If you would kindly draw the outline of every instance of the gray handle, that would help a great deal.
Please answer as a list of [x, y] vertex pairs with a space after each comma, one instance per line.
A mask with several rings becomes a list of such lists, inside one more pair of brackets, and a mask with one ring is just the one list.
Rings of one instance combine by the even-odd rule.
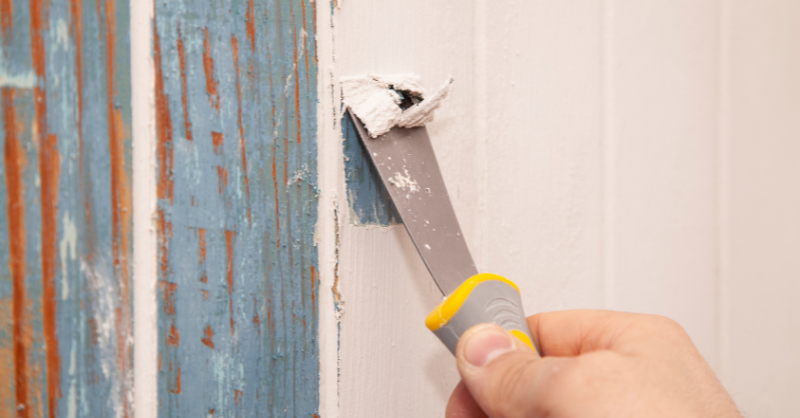
[[471, 290], [467, 297], [452, 317], [436, 329], [431, 328], [433, 332], [454, 355], [460, 336], [474, 325], [485, 323], [493, 323], [504, 328], [512, 333], [535, 350], [522, 306], [521, 297], [517, 289], [504, 281], [496, 280], [488, 280], [480, 283]]

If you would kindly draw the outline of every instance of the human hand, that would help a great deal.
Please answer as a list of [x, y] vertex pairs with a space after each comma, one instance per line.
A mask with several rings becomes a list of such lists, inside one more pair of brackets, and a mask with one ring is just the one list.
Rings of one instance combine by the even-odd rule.
[[553, 418], [632, 417], [742, 417], [735, 404], [681, 326], [668, 318], [651, 315], [584, 310], [574, 310], [539, 314], [528, 317], [528, 324], [536, 346], [540, 347], [543, 358], [502, 328], [490, 324], [477, 325], [463, 334], [456, 350], [457, 364], [462, 380], [451, 395], [446, 414], [446, 418], [520, 418], [549, 417]]

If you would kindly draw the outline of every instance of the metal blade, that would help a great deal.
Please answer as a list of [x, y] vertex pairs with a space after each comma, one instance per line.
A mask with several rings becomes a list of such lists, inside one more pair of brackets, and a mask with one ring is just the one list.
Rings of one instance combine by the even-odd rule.
[[358, 118], [348, 110], [359, 136], [391, 197], [405, 226], [430, 272], [443, 294], [448, 295], [464, 281], [478, 273], [460, 228], [448, 194], [429, 138], [425, 128], [393, 128], [385, 134], [373, 139]]

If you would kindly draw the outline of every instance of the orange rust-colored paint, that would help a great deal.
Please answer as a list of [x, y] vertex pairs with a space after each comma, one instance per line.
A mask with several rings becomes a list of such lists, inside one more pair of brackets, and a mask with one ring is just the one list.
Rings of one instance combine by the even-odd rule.
[[227, 186], [228, 176], [227, 169], [223, 167], [219, 166], [217, 166], [217, 172], [219, 180], [219, 194], [223, 194]]
[[186, 57], [185, 48], [180, 27], [177, 30], [177, 47], [179, 63], [182, 92], [182, 101], [184, 124], [185, 134], [187, 141], [193, 141], [192, 128], [191, 122], [189, 117], [188, 100], [187, 78], [186, 65]]
[[[208, 301], [209, 297], [209, 291], [204, 289], [200, 289], [200, 291], [203, 297], [204, 301]], [[203, 280], [202, 278], [201, 280], [203, 283], [207, 283], [207, 278], [204, 274]]]
[[176, 377], [174, 386], [170, 389], [170, 393], [177, 394], [181, 394], [181, 369], [182, 368], [178, 367], [176, 373]]
[[[256, 33], [255, 28], [254, 0], [249, 0], [248, 7], [246, 15], [246, 23], [248, 39], [249, 39], [252, 53], [255, 53], [255, 37]], [[10, 0], [3, 0], [8, 1]]]
[[26, 340], [24, 332], [26, 296], [25, 281], [26, 236], [25, 231], [25, 212], [23, 190], [23, 169], [25, 162], [25, 156], [18, 137], [16, 111], [14, 107], [15, 89], [2, 88], [2, 105], [4, 117], [4, 162], [7, 198], [8, 239], [9, 251], [9, 268], [12, 278], [12, 321], [13, 356], [14, 360], [15, 404], [25, 406], [18, 413], [18, 417], [28, 418], [28, 369]]
[[206, 82], [206, 86], [210, 104], [219, 112], [220, 108], [220, 100], [218, 90], [218, 83], [214, 77], [214, 61], [211, 52], [211, 47], [208, 28], [204, 28], [204, 39], [203, 60]]
[[[0, 30], [2, 33], [4, 43], [7, 43], [9, 40], [9, 34], [13, 24], [13, 4], [12, 0], [0, 0]], [[252, 6], [252, 0], [251, 1]]]
[[160, 285], [162, 289], [164, 302], [163, 307], [164, 313], [167, 315], [174, 316], [176, 312], [175, 305], [175, 293], [177, 289], [177, 283], [164, 281], [160, 281]]
[[212, 142], [214, 150], [215, 153], [219, 154], [221, 153], [224, 142], [224, 136], [222, 133], [213, 131], [211, 132], [212, 138]]
[[180, 341], [179, 332], [175, 325], [174, 321], [170, 326], [169, 330], [167, 334], [166, 342], [168, 346], [172, 346], [175, 347], [179, 346]]
[[[130, 367], [131, 349], [127, 341], [130, 334], [129, 273], [128, 263], [130, 228], [130, 217], [132, 212], [131, 193], [126, 173], [124, 138], [125, 128], [121, 111], [115, 107], [115, 91], [116, 13], [115, 0], [105, 0], [105, 8], [107, 93], [106, 101], [109, 132], [109, 149], [111, 169], [112, 250], [113, 264], [118, 275], [120, 306], [116, 309], [117, 365], [123, 376], [127, 376]], [[122, 395], [121, 399], [123, 406], [123, 416], [127, 418], [129, 409], [127, 396]]]
[[[248, 216], [248, 223], [251, 223], [250, 189], [247, 166], [243, 118], [242, 101], [242, 93], [240, 77], [239, 53], [238, 40], [235, 35], [232, 35], [231, 41], [235, 74], [237, 97], [237, 110], [240, 145], [240, 150], [242, 162], [242, 167], [245, 186], [245, 190], [247, 202]], [[250, 4], [252, 8], [252, 0]]]
[[234, 395], [235, 405], [238, 406], [241, 400], [243, 393], [242, 391], [234, 389]]
[[[42, 223], [41, 230], [42, 284], [43, 288], [42, 301], [42, 317], [45, 346], [45, 363], [47, 378], [46, 388], [47, 396], [47, 417], [54, 418], [58, 410], [60, 362], [58, 351], [58, 341], [56, 325], [56, 300], [55, 277], [57, 219], [58, 213], [57, 209], [59, 162], [56, 136], [48, 134], [47, 119], [47, 94], [41, 86], [37, 85], [34, 89], [34, 102], [35, 119], [34, 142], [39, 144], [39, 168], [41, 183], [41, 201]], [[43, 34], [45, 24], [44, 20], [48, 5], [42, 0], [30, 0], [30, 20], [31, 55], [33, 70], [40, 80], [45, 80], [46, 56]]]
[[159, 268], [160, 268], [162, 274], [167, 274], [169, 270], [168, 259], [168, 244], [172, 234], [172, 223], [166, 221], [164, 211], [163, 209], [157, 209], [157, 222], [158, 244], [158, 253], [160, 264]]
[[42, 32], [44, 28], [44, 20], [45, 7], [44, 0], [30, 0], [29, 4], [30, 8], [30, 28], [32, 64], [34, 72], [37, 76], [43, 79], [45, 75], [45, 52], [44, 41]]
[[231, 331], [232, 335], [234, 331], [233, 306], [232, 292], [234, 283], [233, 280], [234, 259], [233, 248], [233, 242], [236, 232], [230, 230], [225, 230], [227, 260], [227, 280], [229, 300], [229, 308]]
[[199, 253], [199, 264], [204, 264], [206, 260], [206, 242], [205, 235], [206, 231], [205, 228], [198, 228]]
[[316, 303], [315, 298], [316, 292], [315, 288], [316, 284], [316, 271], [314, 265], [310, 266], [310, 273], [311, 279], [310, 277], [311, 285], [311, 286], [312, 309], [316, 310]]
[[208, 324], [204, 330], [204, 334], [202, 339], [201, 337], [201, 342], [205, 345], [212, 349], [214, 349], [215, 348], [213, 340], [213, 331], [210, 325], [209, 326]]
[[[157, 153], [159, 172], [157, 186], [157, 198], [162, 199], [168, 199], [171, 205], [174, 199], [172, 174], [174, 157], [172, 143], [173, 139], [172, 124], [168, 100], [164, 90], [164, 78], [162, 68], [162, 59], [160, 38], [158, 34], [157, 24], [154, 19], [153, 28], [154, 62], [155, 72], [155, 100], [157, 144]], [[159, 235], [163, 237], [163, 228], [159, 228]], [[163, 252], [166, 253], [166, 247]]]
[[39, 166], [41, 186], [40, 191], [41, 195], [42, 235], [41, 247], [43, 288], [42, 293], [42, 312], [43, 330], [46, 349], [46, 359], [47, 381], [48, 417], [55, 418], [57, 411], [57, 400], [60, 396], [59, 384], [60, 360], [58, 349], [59, 342], [57, 336], [56, 317], [57, 313], [56, 304], [56, 291], [55, 276], [57, 247], [58, 195], [59, 167], [60, 168], [57, 140], [56, 135], [48, 134], [39, 149]]

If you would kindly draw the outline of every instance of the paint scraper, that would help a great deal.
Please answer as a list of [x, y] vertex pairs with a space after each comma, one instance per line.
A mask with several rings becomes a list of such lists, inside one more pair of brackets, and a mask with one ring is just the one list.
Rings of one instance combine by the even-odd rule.
[[503, 327], [535, 350], [523, 310], [518, 287], [511, 281], [499, 275], [478, 272], [465, 241], [447, 191], [427, 132], [425, 127], [403, 128], [397, 126], [373, 139], [357, 116], [348, 109], [348, 115], [352, 119], [361, 140], [381, 178], [408, 232], [438, 287], [446, 297], [427, 317], [426, 325], [454, 355], [459, 338], [468, 328], [481, 323], [493, 323]]

